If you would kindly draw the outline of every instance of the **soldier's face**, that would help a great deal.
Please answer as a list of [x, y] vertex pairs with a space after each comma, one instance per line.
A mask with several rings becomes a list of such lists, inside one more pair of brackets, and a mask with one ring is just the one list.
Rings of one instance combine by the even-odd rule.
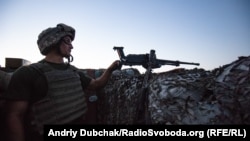
[[72, 41], [70, 37], [69, 36], [65, 36], [65, 38], [64, 36], [62, 42], [60, 46], [61, 53], [63, 57], [69, 57], [71, 55], [71, 51], [73, 48]]

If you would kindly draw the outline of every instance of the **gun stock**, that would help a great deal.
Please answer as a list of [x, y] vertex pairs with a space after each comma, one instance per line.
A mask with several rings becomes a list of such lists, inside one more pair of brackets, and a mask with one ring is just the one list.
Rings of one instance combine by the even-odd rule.
[[113, 49], [116, 50], [117, 50], [117, 52], [121, 61], [125, 59], [125, 55], [123, 51], [123, 48], [125, 47], [118, 47], [114, 46]]

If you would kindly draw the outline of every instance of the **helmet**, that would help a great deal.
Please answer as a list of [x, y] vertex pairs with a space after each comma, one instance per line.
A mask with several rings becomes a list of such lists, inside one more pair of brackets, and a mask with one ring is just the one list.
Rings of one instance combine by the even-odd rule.
[[52, 27], [46, 29], [41, 32], [38, 37], [37, 43], [40, 51], [42, 55], [46, 55], [49, 51], [51, 47], [55, 45], [60, 41], [62, 37], [69, 35], [71, 39], [73, 42], [75, 35], [75, 29], [69, 26], [62, 23], [59, 24], [57, 24], [57, 26], [52, 28]]

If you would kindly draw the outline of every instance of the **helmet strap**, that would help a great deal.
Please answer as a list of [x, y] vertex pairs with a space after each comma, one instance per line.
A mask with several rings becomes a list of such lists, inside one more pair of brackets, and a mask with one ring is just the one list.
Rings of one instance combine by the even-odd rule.
[[68, 59], [67, 63], [69, 66], [72, 61], [73, 63], [73, 56], [71, 54], [68, 58], [67, 56], [67, 61]]

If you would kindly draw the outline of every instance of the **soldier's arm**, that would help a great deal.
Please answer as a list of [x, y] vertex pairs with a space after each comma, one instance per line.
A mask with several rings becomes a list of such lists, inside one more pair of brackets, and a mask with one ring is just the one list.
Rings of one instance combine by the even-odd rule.
[[96, 79], [92, 79], [90, 83], [87, 88], [88, 89], [93, 90], [97, 90], [104, 87], [107, 83], [114, 70], [119, 68], [119, 63], [121, 62], [117, 60], [113, 62], [105, 71], [100, 77]]
[[10, 141], [23, 141], [25, 140], [24, 127], [23, 123], [24, 117], [28, 107], [28, 102], [26, 101], [7, 101], [6, 104], [6, 111], [5, 111], [7, 132], [7, 137], [9, 140]]

